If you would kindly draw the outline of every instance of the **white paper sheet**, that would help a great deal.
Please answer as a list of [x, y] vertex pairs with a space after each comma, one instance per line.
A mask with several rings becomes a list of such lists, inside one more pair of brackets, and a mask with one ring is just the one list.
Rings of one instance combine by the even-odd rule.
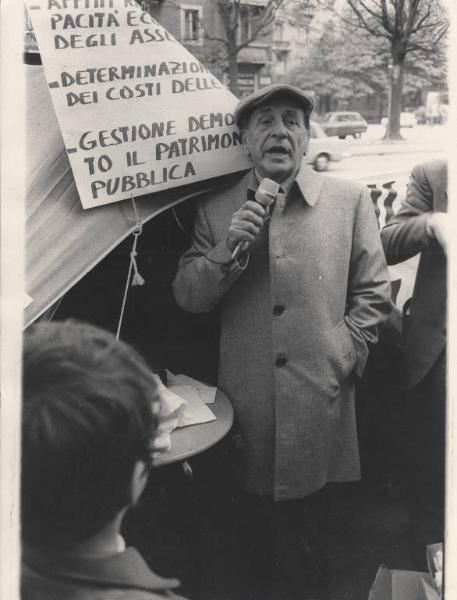
[[171, 434], [179, 425], [179, 417], [180, 413], [184, 414], [184, 409], [186, 405], [186, 401], [175, 394], [163, 385], [158, 375], [152, 374], [158, 386], [158, 391], [161, 399], [160, 406], [160, 410], [158, 414], [158, 428], [154, 439], [153, 456], [159, 455], [163, 452], [169, 452], [171, 449]]
[[216, 417], [210, 409], [202, 400], [197, 392], [193, 387], [185, 385], [171, 385], [169, 388], [170, 391], [185, 400], [186, 404], [179, 410], [178, 417], [178, 427], [182, 427], [209, 422], [216, 420]]
[[207, 385], [184, 374], [175, 374], [168, 370], [167, 371], [167, 381], [169, 386], [179, 385], [178, 386], [184, 385], [192, 387], [197, 393], [201, 400], [206, 404], [210, 404], [214, 403], [217, 390], [216, 387]]

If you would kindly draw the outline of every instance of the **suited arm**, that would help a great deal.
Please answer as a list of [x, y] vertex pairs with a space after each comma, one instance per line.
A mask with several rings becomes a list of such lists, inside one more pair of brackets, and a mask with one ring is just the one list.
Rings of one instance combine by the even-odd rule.
[[355, 371], [358, 376], [362, 376], [368, 356], [368, 343], [376, 343], [378, 339], [378, 324], [386, 320], [393, 308], [391, 300], [390, 280], [378, 230], [374, 209], [368, 189], [364, 189], [361, 193], [354, 226], [345, 321], [350, 333], [356, 355]]
[[381, 231], [382, 242], [388, 264], [396, 264], [410, 258], [420, 252], [429, 248], [438, 246], [436, 240], [428, 234], [426, 224], [433, 210], [433, 193], [423, 168], [420, 164], [413, 169], [408, 185], [407, 194], [397, 214], [393, 216]]
[[173, 283], [173, 291], [176, 301], [181, 308], [192, 313], [203, 313], [212, 310], [219, 302], [225, 293], [247, 267], [249, 257], [245, 252], [239, 260], [232, 261], [230, 251], [225, 240], [216, 244], [209, 225], [205, 208], [205, 202], [201, 202], [197, 210], [191, 246], [181, 257], [178, 266], [178, 270]]

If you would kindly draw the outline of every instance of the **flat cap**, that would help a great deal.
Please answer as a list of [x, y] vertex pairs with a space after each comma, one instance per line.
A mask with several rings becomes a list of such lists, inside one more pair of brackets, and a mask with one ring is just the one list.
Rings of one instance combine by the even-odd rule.
[[310, 114], [314, 107], [314, 101], [312, 97], [299, 88], [287, 84], [277, 83], [263, 87], [242, 99], [235, 108], [234, 114], [236, 125], [240, 128], [242, 128], [248, 115], [252, 110], [272, 97], [276, 95], [285, 95], [293, 98], [301, 104], [306, 115]]

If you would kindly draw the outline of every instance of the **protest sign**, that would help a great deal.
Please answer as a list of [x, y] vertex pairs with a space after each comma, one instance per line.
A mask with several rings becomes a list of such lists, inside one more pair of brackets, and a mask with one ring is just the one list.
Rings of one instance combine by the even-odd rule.
[[237, 99], [162, 26], [132, 0], [26, 0], [37, 40], [52, 100], [83, 207], [89, 208], [203, 180], [248, 168], [249, 164], [243, 148], [241, 136], [234, 123], [233, 112]]

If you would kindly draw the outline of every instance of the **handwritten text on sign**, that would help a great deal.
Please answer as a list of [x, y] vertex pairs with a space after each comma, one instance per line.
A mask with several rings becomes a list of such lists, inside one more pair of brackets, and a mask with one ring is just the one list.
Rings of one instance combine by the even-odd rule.
[[242, 144], [241, 136], [234, 124], [233, 112], [237, 99], [168, 32], [133, 0], [27, 0], [52, 99], [83, 206], [87, 208], [190, 183], [243, 169], [249, 166]]

